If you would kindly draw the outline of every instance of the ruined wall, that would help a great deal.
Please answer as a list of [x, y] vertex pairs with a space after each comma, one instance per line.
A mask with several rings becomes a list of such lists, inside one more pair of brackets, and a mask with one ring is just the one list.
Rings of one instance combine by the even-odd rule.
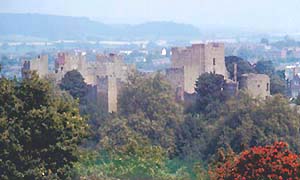
[[270, 97], [270, 79], [267, 75], [263, 74], [257, 74], [249, 73], [251, 74], [246, 74], [242, 75], [242, 77], [240, 81], [240, 87], [247, 92], [252, 96], [258, 98], [266, 99], [269, 95]]
[[48, 56], [46, 55], [42, 55], [44, 56], [39, 56], [35, 59], [33, 59], [30, 61], [24, 61], [24, 63], [22, 69], [22, 77], [24, 78], [29, 71], [34, 71], [41, 77], [45, 77], [48, 73]]
[[106, 77], [98, 78], [97, 81], [97, 90], [99, 98], [104, 101], [105, 107], [107, 111], [108, 112], [112, 113], [113, 112], [117, 112], [117, 99], [118, 93], [117, 80], [115, 77], [111, 77], [107, 76]]
[[114, 54], [105, 55], [101, 54], [97, 54], [97, 61], [94, 63], [89, 65], [88, 70], [88, 74], [90, 77], [90, 79], [94, 79], [98, 77], [112, 76], [124, 82], [126, 82], [128, 78], [129, 75], [133, 73], [136, 69], [135, 65], [128, 65], [124, 63], [123, 56], [118, 55]]
[[180, 100], [183, 101], [184, 99], [184, 68], [170, 68], [166, 70], [166, 77], [168, 81], [171, 85], [175, 95], [176, 95], [176, 100]]
[[71, 55], [67, 53], [58, 53], [57, 57], [55, 61], [55, 73], [57, 81], [60, 81], [68, 71], [76, 70], [81, 73], [81, 74], [85, 79], [86, 83], [88, 83], [88, 81], [86, 81], [86, 77], [88, 76], [88, 71], [86, 59], [86, 56], [80, 53], [75, 55]]

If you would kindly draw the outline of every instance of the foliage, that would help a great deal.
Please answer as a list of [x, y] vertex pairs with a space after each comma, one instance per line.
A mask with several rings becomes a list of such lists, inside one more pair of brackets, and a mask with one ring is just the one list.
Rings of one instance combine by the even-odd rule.
[[220, 110], [222, 103], [226, 102], [227, 96], [227, 95], [225, 91], [224, 92], [225, 82], [224, 77], [221, 75], [210, 73], [206, 73], [202, 75], [201, 75], [196, 82], [196, 87], [195, 89], [197, 96], [196, 104], [195, 109], [196, 112], [204, 113], [205, 115], [216, 116], [218, 113], [219, 108]]
[[249, 62], [239, 57], [235, 56], [229, 56], [225, 57], [226, 68], [228, 71], [230, 76], [228, 77], [231, 79], [235, 78], [234, 77], [234, 64], [237, 64], [237, 80], [239, 81], [241, 78], [243, 74], [250, 73], [255, 73], [255, 69], [251, 65]]
[[289, 150], [287, 143], [282, 142], [278, 142], [273, 145], [262, 147], [254, 147], [249, 150], [245, 150], [238, 156], [234, 157], [234, 159], [226, 161], [225, 163], [217, 167], [210, 172], [211, 179], [222, 179], [226, 180], [239, 179], [275, 179], [279, 180], [288, 179], [300, 179], [300, 157]]
[[271, 76], [275, 71], [275, 69], [272, 61], [258, 61], [256, 64], [255, 69], [257, 72], [257, 73], [261, 74], [265, 74]]
[[10, 80], [3, 78], [0, 79], [0, 141], [0, 165], [1, 179], [71, 179], [73, 163], [77, 161], [77, 147], [85, 133], [86, 126], [85, 121], [79, 114], [78, 105], [69, 99], [64, 98], [58, 94], [54, 94], [49, 83], [47, 81], [39, 79], [36, 74], [32, 74], [30, 77], [19, 82]]
[[281, 140], [288, 142], [292, 149], [300, 153], [300, 134], [298, 130], [300, 127], [300, 116], [297, 112], [297, 110], [291, 107], [287, 99], [280, 95], [276, 95], [264, 101], [257, 100], [246, 94], [241, 91], [240, 96], [227, 100], [217, 113], [217, 117], [211, 117], [201, 114], [187, 114], [184, 121], [176, 131], [176, 156], [186, 160], [195, 159], [200, 159], [206, 162], [221, 148], [232, 149], [233, 151], [238, 153], [250, 147], [269, 144], [275, 141]]
[[239, 99], [233, 99], [227, 102], [220, 119], [213, 125], [216, 129], [211, 130], [210, 151], [215, 151], [211, 148], [223, 147], [227, 144], [236, 152], [240, 152], [249, 147], [268, 144], [278, 140], [283, 140], [289, 143], [293, 149], [299, 151], [300, 149], [300, 134], [298, 130], [300, 126], [300, 116], [295, 109], [291, 108], [288, 101], [283, 96], [277, 95], [264, 101], [257, 101], [248, 96], [240, 96]]
[[170, 171], [166, 165], [167, 159], [167, 152], [159, 146], [152, 145], [148, 139], [130, 129], [123, 120], [117, 118], [106, 123], [102, 129], [102, 135], [101, 146], [105, 153], [96, 153], [97, 156], [92, 158], [89, 157], [76, 166], [81, 175], [86, 177], [93, 176], [100, 178], [111, 178], [134, 179], [186, 179], [188, 175], [184, 170], [184, 168], [177, 169], [174, 173]]
[[275, 69], [274, 65], [272, 61], [258, 61], [255, 67], [255, 70], [259, 73], [268, 75], [270, 78], [270, 90], [272, 95], [276, 94], [280, 94], [285, 95], [287, 92], [287, 85], [285, 81], [285, 78], [284, 71], [275, 71]]
[[205, 136], [209, 134], [208, 130], [209, 132], [208, 123], [204, 116], [198, 115], [193, 115], [189, 114], [185, 116], [185, 120], [176, 131], [176, 156], [181, 157], [179, 158], [188, 160], [201, 159], [205, 159], [205, 157], [204, 153], [206, 149], [207, 141], [211, 138]]
[[270, 83], [271, 81], [270, 86], [270, 90], [272, 95], [276, 94], [280, 94], [285, 95], [287, 90], [287, 85], [284, 79], [283, 80], [280, 76], [272, 74], [274, 75], [271, 76]]
[[120, 111], [120, 115], [126, 119], [127, 125], [135, 131], [149, 138], [154, 145], [159, 145], [163, 147], [168, 149], [169, 152], [173, 151], [175, 142], [174, 137], [174, 130], [182, 120], [183, 114], [182, 115], [183, 110], [182, 106], [176, 102], [170, 85], [164, 80], [162, 75], [157, 74], [153, 77], [144, 77], [137, 74], [129, 78], [129, 82], [124, 88], [121, 95], [119, 97], [118, 105]]
[[79, 99], [81, 104], [86, 104], [86, 99], [84, 99], [87, 93], [87, 85], [84, 81], [84, 79], [80, 73], [76, 70], [72, 70], [72, 71], [67, 72], [63, 78], [62, 78], [60, 86], [61, 89], [66, 91], [69, 92], [74, 99]]

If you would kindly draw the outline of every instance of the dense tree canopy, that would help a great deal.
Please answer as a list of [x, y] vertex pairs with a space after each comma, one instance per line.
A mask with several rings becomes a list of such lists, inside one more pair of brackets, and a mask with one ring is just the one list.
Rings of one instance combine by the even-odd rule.
[[214, 126], [216, 128], [211, 137], [213, 137], [210, 142], [210, 147], [219, 146], [224, 146], [227, 144], [236, 152], [240, 152], [249, 147], [268, 144], [278, 140], [282, 140], [287, 141], [294, 150], [299, 151], [300, 149], [300, 134], [298, 130], [300, 127], [300, 116], [295, 109], [291, 108], [288, 101], [284, 97], [277, 95], [263, 102], [254, 100], [252, 98], [245, 96], [235, 100], [231, 100], [227, 102], [220, 119]]
[[81, 104], [85, 104], [86, 102], [85, 95], [86, 97], [87, 91], [87, 85], [84, 81], [84, 79], [80, 73], [76, 70], [72, 70], [72, 71], [67, 72], [63, 78], [62, 78], [60, 86], [61, 89], [66, 91], [69, 92], [74, 99], [79, 99]]
[[234, 64], [237, 64], [237, 80], [239, 81], [241, 78], [243, 74], [250, 73], [255, 73], [255, 70], [253, 66], [247, 61], [239, 57], [235, 56], [226, 56], [225, 59], [226, 67], [228, 71], [230, 76], [229, 77], [230, 79], [234, 79]]
[[86, 126], [85, 121], [79, 114], [78, 105], [72, 101], [72, 98], [63, 98], [60, 94], [55, 94], [50, 85], [47, 81], [39, 79], [37, 75], [33, 74], [27, 79], [20, 81], [10, 80], [3, 78], [0, 79], [0, 166], [0, 179], [66, 179], [71, 178], [72, 174], [73, 162], [77, 161], [77, 147], [85, 133]]
[[196, 104], [195, 109], [194, 111], [215, 116], [218, 110], [226, 100], [227, 96], [226, 91], [224, 91], [225, 85], [225, 81], [224, 76], [216, 74], [210, 73], [205, 73], [198, 78], [196, 82], [196, 88], [195, 88], [197, 96]]
[[275, 68], [272, 61], [258, 61], [255, 66], [255, 69], [257, 73], [262, 74], [266, 74], [270, 76], [274, 73], [275, 73]]
[[121, 95], [120, 94], [119, 103], [120, 115], [128, 120], [128, 125], [135, 130], [135, 131], [147, 136], [156, 145], [160, 145], [167, 148], [171, 151], [174, 147], [174, 130], [182, 119], [183, 115], [183, 110], [180, 104], [176, 103], [171, 87], [163, 78], [163, 75], [158, 74], [153, 77], [145, 77], [138, 75], [130, 77], [129, 82], [124, 88]]
[[258, 61], [255, 67], [255, 71], [256, 69], [257, 73], [264, 74], [268, 75], [270, 78], [270, 82], [271, 82], [270, 86], [270, 90], [272, 95], [276, 94], [280, 94], [285, 95], [287, 94], [287, 84], [286, 84], [284, 71], [276, 71], [274, 65], [272, 61]]

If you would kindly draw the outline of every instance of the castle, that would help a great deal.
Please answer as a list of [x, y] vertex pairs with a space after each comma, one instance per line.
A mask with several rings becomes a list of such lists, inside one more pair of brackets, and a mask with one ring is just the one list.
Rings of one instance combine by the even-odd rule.
[[[201, 74], [206, 73], [213, 73], [223, 75], [227, 80], [228, 74], [226, 69], [225, 62], [224, 43], [210, 43], [206, 44], [195, 44], [190, 47], [178, 48], [172, 48], [172, 57], [171, 59], [173, 72], [177, 69], [183, 69], [184, 82], [183, 87], [184, 91], [191, 94], [195, 92], [195, 83], [197, 79]], [[166, 72], [172, 73], [172, 69]], [[172, 74], [167, 74], [167, 76], [172, 76]]]
[[[166, 70], [166, 78], [170, 83], [173, 89], [177, 101], [184, 101], [187, 95], [192, 100], [195, 93], [195, 84], [199, 76], [205, 73], [211, 73], [223, 75], [226, 82], [224, 90], [233, 96], [237, 94], [239, 87], [247, 92], [254, 97], [265, 98], [270, 95], [270, 79], [267, 75], [257, 74], [244, 74], [239, 82], [237, 82], [237, 65], [234, 66], [235, 78], [232, 80], [228, 78], [228, 74], [225, 63], [224, 43], [208, 43], [206, 44], [195, 44], [189, 47], [177, 48], [172, 48], [171, 67]], [[107, 112], [118, 112], [117, 103], [118, 95], [123, 84], [127, 82], [128, 76], [133, 73], [136, 69], [135, 65], [128, 65], [124, 63], [123, 56], [115, 54], [98, 54], [95, 61], [87, 61], [84, 53], [71, 54], [65, 53], [58, 53], [55, 62], [55, 69], [52, 73], [58, 84], [66, 73], [73, 70], [79, 71], [89, 86], [91, 91], [91, 98], [101, 98], [102, 103], [104, 101]], [[48, 56], [37, 56], [39, 57], [30, 61], [25, 61], [23, 65], [22, 73], [25, 78], [28, 71], [36, 71], [42, 77], [48, 75]]]
[[233, 80], [228, 78], [228, 74], [225, 63], [225, 49], [223, 43], [208, 43], [206, 44], [193, 44], [192, 46], [180, 48], [172, 48], [172, 56], [171, 60], [172, 64], [170, 68], [166, 70], [166, 78], [170, 83], [175, 93], [176, 99], [183, 101], [186, 94], [187, 95], [191, 95], [195, 93], [195, 84], [199, 76], [205, 73], [210, 73], [222, 75], [226, 81], [224, 90], [233, 96], [237, 94], [239, 88], [244, 90], [248, 92], [251, 96], [259, 98], [265, 98], [270, 95], [270, 79], [267, 75], [259, 74], [244, 74], [240, 82], [237, 81], [237, 65], [234, 66], [234, 72], [235, 76]]
[[36, 59], [29, 61], [24, 61], [22, 71], [22, 75], [25, 79], [28, 71], [36, 71], [40, 77], [44, 77], [47, 75], [52, 75], [58, 84], [65, 75], [68, 71], [76, 70], [81, 73], [81, 74], [90, 88], [90, 94], [93, 94], [94, 98], [100, 98], [107, 105], [105, 105], [107, 112], [117, 112], [117, 97], [120, 90], [122, 84], [127, 81], [128, 76], [135, 71], [135, 66], [125, 64], [122, 56], [114, 54], [98, 54], [95, 62], [88, 62], [84, 53], [71, 54], [63, 52], [57, 54], [57, 58], [55, 60], [55, 68], [54, 72], [49, 73], [48, 68], [48, 56], [40, 56]]

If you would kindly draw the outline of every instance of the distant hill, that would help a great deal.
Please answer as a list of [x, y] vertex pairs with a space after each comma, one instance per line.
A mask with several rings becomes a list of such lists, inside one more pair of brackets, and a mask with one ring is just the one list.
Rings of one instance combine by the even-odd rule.
[[50, 15], [32, 14], [20, 14], [0, 13], [0, 36], [19, 36], [43, 38], [51, 40], [67, 39], [84, 40], [130, 40], [147, 39], [151, 40], [158, 39], [170, 39], [174, 40], [179, 39], [192, 39], [197, 38], [201, 35], [199, 29], [191, 25], [174, 23], [175, 22], [152, 22], [136, 25], [109, 25], [94, 21], [84, 17], [74, 17]]

